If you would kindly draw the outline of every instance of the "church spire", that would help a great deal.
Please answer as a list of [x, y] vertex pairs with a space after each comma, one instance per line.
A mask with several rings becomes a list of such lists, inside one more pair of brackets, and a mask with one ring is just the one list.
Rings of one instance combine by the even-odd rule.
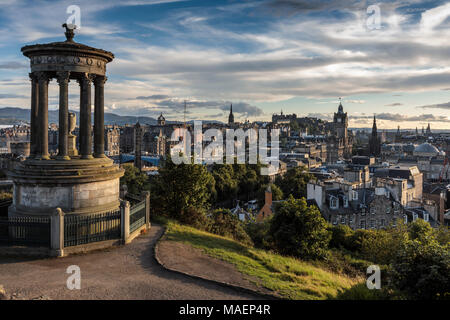
[[232, 109], [232, 103], [230, 106], [230, 112], [228, 120], [228, 124], [230, 125], [234, 124], [234, 117]]

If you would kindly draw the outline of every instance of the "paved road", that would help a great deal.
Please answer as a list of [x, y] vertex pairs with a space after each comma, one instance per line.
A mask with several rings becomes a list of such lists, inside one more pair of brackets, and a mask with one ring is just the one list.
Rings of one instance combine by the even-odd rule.
[[[204, 281], [191, 279], [182, 275], [175, 274], [162, 268], [153, 258], [153, 246], [162, 233], [162, 227], [153, 225], [149, 233], [136, 239], [129, 245], [104, 251], [55, 259], [22, 260], [15, 258], [0, 257], [0, 285], [4, 286], [8, 294], [15, 294], [20, 298], [31, 299], [41, 297], [52, 299], [257, 299], [261, 297], [243, 293]], [[81, 270], [81, 290], [68, 290], [66, 284], [67, 279], [66, 268], [71, 265], [78, 265]]]

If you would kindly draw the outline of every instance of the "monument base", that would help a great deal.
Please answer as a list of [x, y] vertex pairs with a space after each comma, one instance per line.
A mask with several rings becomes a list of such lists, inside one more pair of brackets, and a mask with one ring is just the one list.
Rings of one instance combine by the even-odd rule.
[[53, 159], [49, 160], [39, 160], [29, 159], [16, 163], [14, 167], [9, 174], [14, 183], [13, 203], [9, 209], [9, 216], [51, 216], [56, 208], [61, 208], [65, 214], [88, 214], [108, 212], [117, 209], [119, 205], [119, 181], [124, 171], [114, 164], [110, 158], [97, 158], [86, 160], [73, 157], [70, 161]]

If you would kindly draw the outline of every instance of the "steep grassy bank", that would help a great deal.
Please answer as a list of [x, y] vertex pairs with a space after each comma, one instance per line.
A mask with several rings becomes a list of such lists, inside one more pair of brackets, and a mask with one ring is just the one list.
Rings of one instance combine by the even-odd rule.
[[167, 240], [178, 241], [189, 244], [204, 251], [208, 255], [233, 264], [242, 273], [258, 279], [257, 285], [262, 286], [275, 292], [284, 298], [293, 299], [331, 299], [338, 298], [342, 293], [359, 284], [363, 283], [364, 279], [360, 278], [352, 278], [325, 270], [308, 262], [272, 253], [267, 251], [246, 246], [234, 240], [209, 233], [190, 227], [171, 222], [167, 222]]

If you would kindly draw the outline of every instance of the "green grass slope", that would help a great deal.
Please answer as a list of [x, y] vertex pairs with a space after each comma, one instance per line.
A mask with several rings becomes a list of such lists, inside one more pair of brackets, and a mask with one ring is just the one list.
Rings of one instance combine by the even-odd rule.
[[172, 222], [168, 222], [167, 227], [166, 240], [184, 242], [202, 250], [208, 255], [231, 263], [242, 273], [257, 279], [256, 284], [271, 290], [283, 298], [312, 300], [321, 299], [337, 299], [352, 288], [360, 286], [365, 280], [361, 278], [350, 278], [315, 266], [310, 263], [293, 258], [279, 255], [267, 251], [246, 246], [229, 238], [219, 236]]

